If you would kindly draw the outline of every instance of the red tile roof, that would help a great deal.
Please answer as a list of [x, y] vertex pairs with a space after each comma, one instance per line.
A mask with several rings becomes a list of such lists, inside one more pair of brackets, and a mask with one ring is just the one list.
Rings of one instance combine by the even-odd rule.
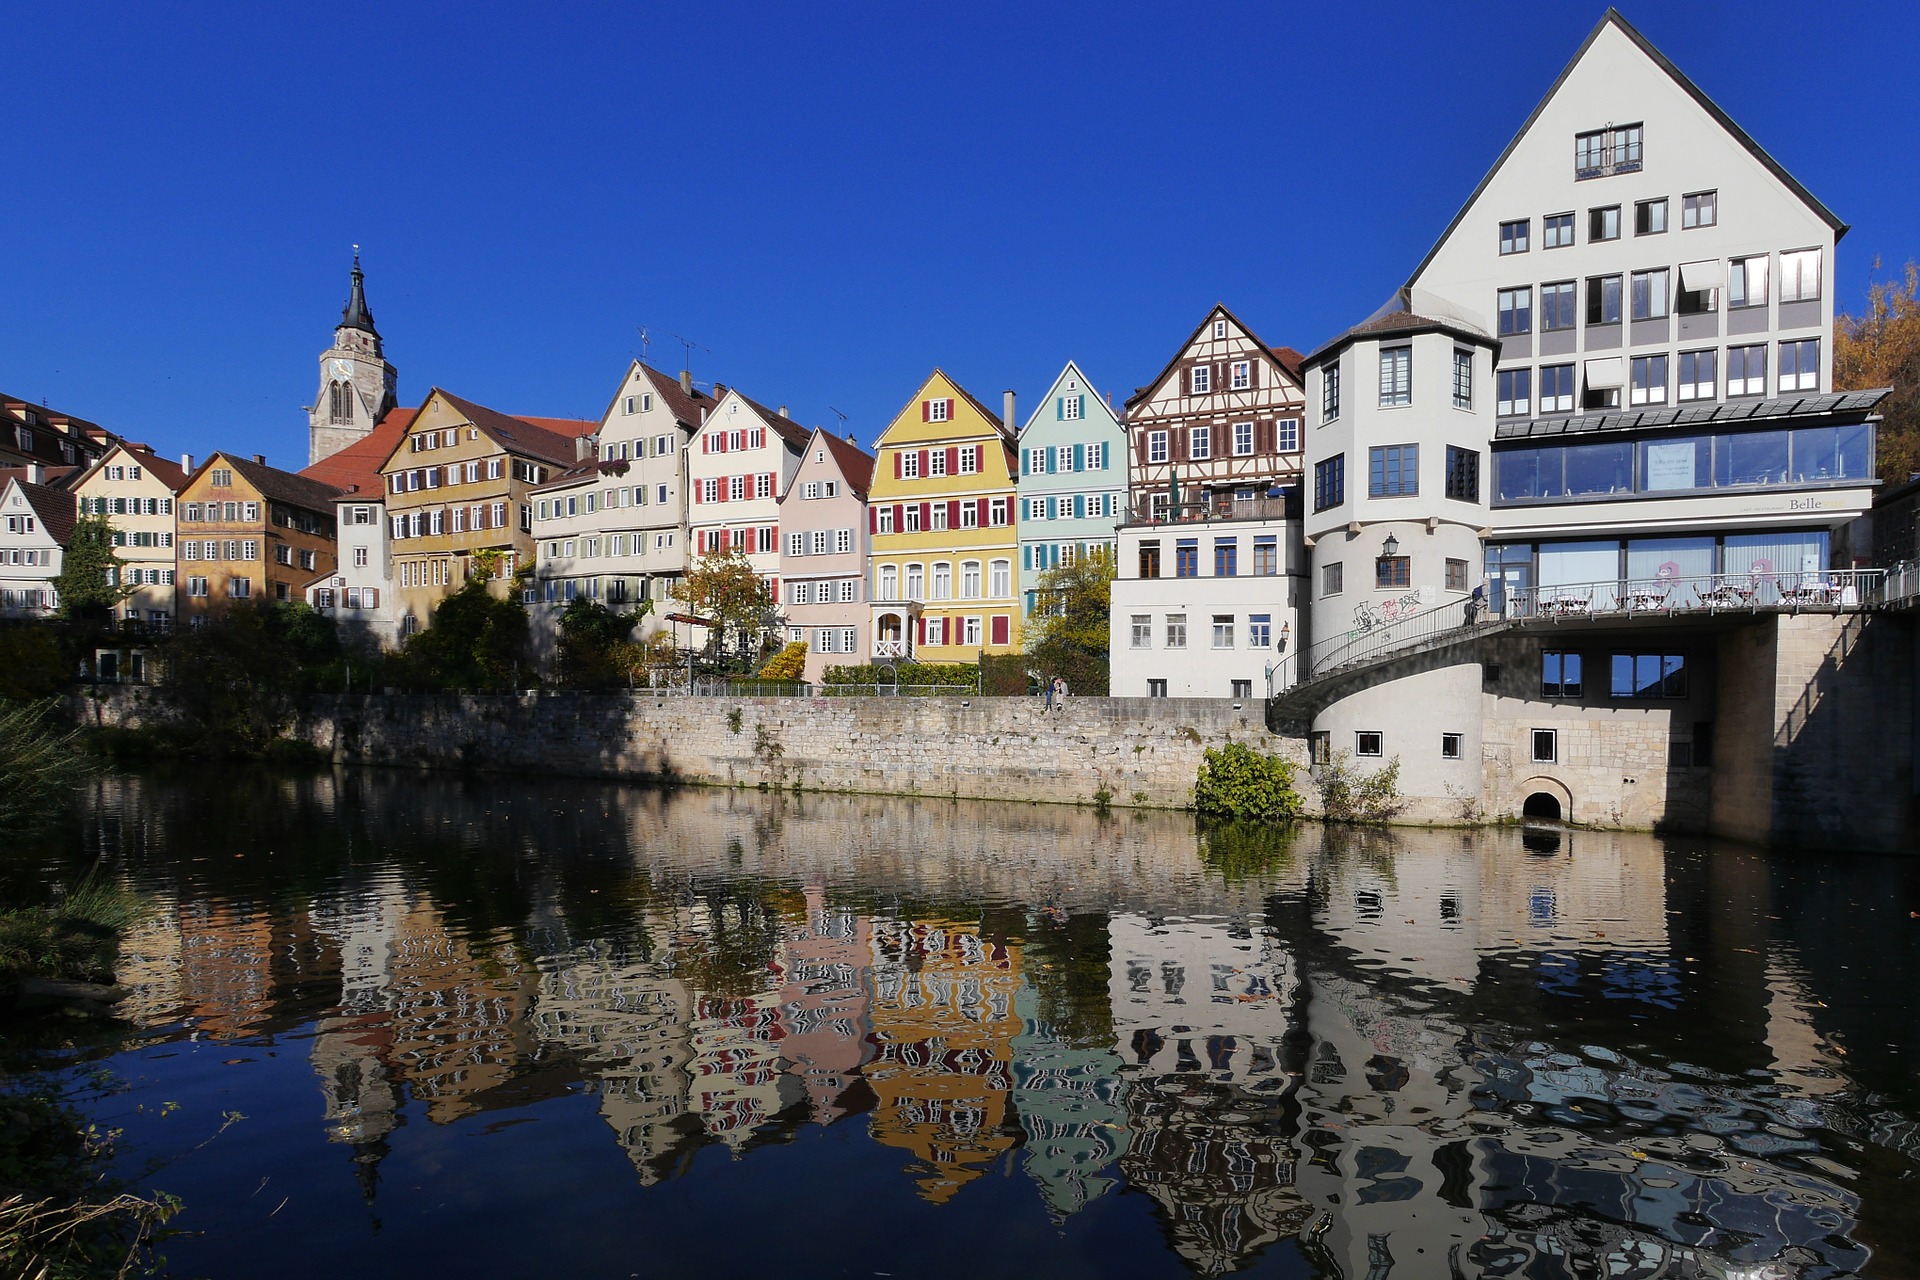
[[702, 424], [704, 411], [711, 411], [717, 398], [696, 387], [691, 392], [683, 391], [678, 380], [641, 362], [635, 362], [646, 375], [653, 389], [679, 420], [695, 427]]
[[812, 440], [818, 440], [833, 454], [836, 464], [849, 488], [863, 498], [868, 495], [875, 461], [873, 456], [860, 449], [855, 442], [837, 436], [823, 428], [815, 428]]
[[[56, 466], [41, 464], [42, 481], [51, 489], [69, 489], [83, 473], [83, 468], [76, 466]], [[0, 486], [10, 479], [18, 479], [24, 483], [28, 481], [28, 468], [24, 466], [0, 466]]]
[[512, 416], [478, 405], [435, 387], [432, 393], [440, 395], [472, 424], [485, 432], [509, 451], [524, 454], [561, 467], [570, 467], [579, 460], [575, 440], [579, 436], [596, 434], [600, 427], [596, 421], [544, 418], [537, 419]]
[[39, 518], [43, 527], [60, 547], [68, 544], [77, 517], [77, 502], [71, 493], [44, 485], [28, 483], [23, 479], [16, 482], [29, 505]]
[[417, 413], [417, 409], [396, 407], [390, 410], [368, 434], [353, 444], [302, 470], [299, 476], [340, 489], [343, 493], [377, 497], [384, 496], [385, 483], [380, 469], [397, 448]]
[[331, 515], [334, 503], [342, 496], [337, 487], [225, 452], [218, 452], [202, 465], [189, 479], [196, 478], [217, 463], [230, 467], [241, 475], [265, 498], [276, 500], [314, 512]]
[[[177, 494], [184, 488], [188, 473], [176, 462], [157, 455], [149, 445], [118, 441], [116, 447], [125, 454], [128, 463], [143, 467]], [[116, 450], [110, 448], [84, 475], [74, 479], [71, 486], [76, 488], [108, 462]]]

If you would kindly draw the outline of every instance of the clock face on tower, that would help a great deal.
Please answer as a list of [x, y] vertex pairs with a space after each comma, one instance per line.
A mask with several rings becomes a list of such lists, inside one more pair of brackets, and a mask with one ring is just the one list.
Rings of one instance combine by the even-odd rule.
[[350, 377], [352, 372], [352, 365], [347, 359], [336, 358], [331, 361], [332, 375], [337, 378], [345, 379]]

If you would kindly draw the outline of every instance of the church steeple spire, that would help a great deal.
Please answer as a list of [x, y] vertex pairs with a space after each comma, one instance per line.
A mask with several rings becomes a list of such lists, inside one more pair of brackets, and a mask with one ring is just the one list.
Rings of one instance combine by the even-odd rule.
[[344, 308], [340, 327], [358, 329], [378, 337], [370, 310], [367, 305], [364, 292], [364, 276], [360, 265], [359, 246], [355, 245], [354, 259], [351, 274], [350, 296]]

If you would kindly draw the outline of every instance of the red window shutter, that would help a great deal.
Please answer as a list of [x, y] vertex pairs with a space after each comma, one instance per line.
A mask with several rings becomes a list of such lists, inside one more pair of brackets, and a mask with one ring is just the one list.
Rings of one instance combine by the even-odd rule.
[[931, 408], [932, 400], [922, 400], [922, 421], [926, 422], [931, 420]]
[[869, 530], [870, 534], [877, 533], [878, 529], [878, 507], [869, 507]]
[[960, 509], [961, 503], [957, 500], [953, 500], [948, 505], [948, 521], [950, 529], [959, 529], [961, 525]]
[[922, 502], [920, 506], [920, 525], [923, 532], [931, 529], [931, 502]]
[[898, 479], [902, 478], [902, 462], [900, 452], [895, 451], [893, 455], [893, 462], [894, 478]]
[[925, 617], [916, 619], [917, 643], [923, 646], [926, 642], [926, 632]]
[[927, 478], [930, 473], [929, 460], [929, 456], [930, 450], [919, 450], [919, 475], [921, 479]]
[[777, 577], [769, 579], [770, 603], [778, 604], [780, 600], [780, 580]]
[[896, 533], [904, 532], [904, 504], [895, 504], [893, 509], [894, 511], [894, 527]]
[[976, 473], [984, 473], [984, 446], [976, 445], [974, 449], [975, 456], [974, 460]]
[[959, 447], [950, 447], [947, 451], [947, 471], [950, 476], [959, 474]]
[[977, 524], [981, 527], [988, 527], [989, 517], [989, 499], [982, 498], [978, 500]]
[[994, 615], [991, 620], [991, 643], [997, 645], [1005, 645], [1009, 643], [1009, 621], [1006, 615]]
[[1216, 424], [1213, 428], [1213, 456], [1218, 457], [1224, 457], [1229, 455], [1230, 451], [1228, 436], [1230, 428], [1227, 424]]

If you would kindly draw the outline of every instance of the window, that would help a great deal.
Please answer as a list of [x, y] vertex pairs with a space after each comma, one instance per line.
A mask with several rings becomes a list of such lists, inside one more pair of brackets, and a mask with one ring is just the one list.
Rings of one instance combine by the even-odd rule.
[[1532, 288], [1527, 286], [1499, 290], [1497, 294], [1498, 334], [1502, 337], [1531, 333], [1532, 321]]
[[1571, 211], [1547, 216], [1543, 218], [1543, 247], [1547, 249], [1572, 246], [1575, 242], [1574, 215]]
[[1550, 729], [1533, 729], [1530, 736], [1531, 760], [1535, 762], [1551, 763], [1557, 761], [1557, 731]]
[[1210, 458], [1212, 427], [1200, 426], [1189, 428], [1189, 458], [1196, 460], [1202, 460]]
[[1284, 418], [1276, 422], [1276, 450], [1281, 453], [1290, 453], [1299, 450], [1299, 420], [1294, 418]]
[[1167, 698], [1168, 681], [1163, 678], [1150, 678], [1147, 682], [1148, 691], [1146, 695], [1150, 698]]
[[1336, 596], [1343, 593], [1343, 564], [1339, 562], [1322, 565], [1321, 574], [1322, 597]]
[[991, 527], [1005, 527], [1009, 522], [1009, 515], [1008, 498], [994, 498], [989, 500], [989, 518], [988, 522]]
[[1147, 454], [1149, 463], [1165, 463], [1168, 459], [1169, 433], [1163, 429], [1148, 432]]
[[1270, 614], [1253, 614], [1249, 616], [1248, 631], [1248, 644], [1250, 648], [1265, 649], [1272, 643]]
[[853, 530], [849, 528], [844, 528], [834, 531], [834, 548], [836, 553], [843, 554], [850, 553], [853, 548]]
[[1138, 552], [1139, 578], [1144, 579], [1158, 579], [1161, 575], [1161, 550], [1158, 540], [1140, 542]]
[[1316, 463], [1314, 476], [1315, 490], [1315, 511], [1320, 512], [1344, 503], [1344, 454]]
[[1234, 456], [1250, 456], [1254, 451], [1254, 424], [1250, 423], [1235, 423], [1232, 428], [1232, 448]]
[[1378, 446], [1369, 449], [1369, 497], [1413, 496], [1418, 494], [1418, 444]]
[[1410, 556], [1381, 556], [1376, 558], [1376, 589], [1397, 589], [1410, 587]]
[[1406, 347], [1382, 348], [1379, 353], [1380, 365], [1380, 405], [1385, 406], [1403, 406], [1411, 403], [1411, 347]]
[[1526, 415], [1531, 409], [1531, 370], [1522, 368], [1497, 371], [1496, 378], [1497, 413], [1502, 416]]
[[944, 477], [947, 473], [947, 452], [943, 449], [933, 449], [928, 456], [928, 476], [933, 477]]
[[1682, 230], [1717, 225], [1717, 190], [1683, 195]]
[[1254, 544], [1252, 571], [1255, 576], [1277, 576], [1279, 571], [1277, 535], [1256, 536]]
[[952, 566], [950, 562], [936, 562], [932, 567], [931, 588], [931, 598], [935, 600], [946, 600], [952, 598]]
[[1060, 411], [1059, 416], [1061, 420], [1076, 420], [1081, 419], [1084, 397], [1078, 395], [1059, 397], [1058, 407]]
[[1574, 404], [1575, 386], [1575, 367], [1570, 364], [1543, 367], [1540, 371], [1540, 388], [1539, 409], [1540, 413], [1559, 412], [1571, 412]]
[[1756, 257], [1734, 259], [1729, 262], [1728, 279], [1728, 307], [1732, 309], [1766, 305], [1768, 298], [1768, 258], [1764, 254]]
[[1632, 358], [1631, 369], [1630, 403], [1635, 406], [1667, 403], [1667, 384], [1668, 358], [1664, 355]]
[[1583, 697], [1582, 658], [1579, 652], [1547, 650], [1543, 652], [1542, 696], [1549, 698], [1578, 698]]
[[894, 507], [884, 505], [878, 508], [874, 531], [879, 534], [891, 534], [895, 532], [894, 515]]
[[1237, 538], [1216, 538], [1214, 542], [1215, 558], [1214, 577], [1228, 577], [1237, 576]]
[[1383, 734], [1378, 731], [1357, 731], [1355, 737], [1355, 755], [1361, 757], [1379, 757], [1383, 755]]
[[[990, 594], [997, 599], [1012, 596], [1011, 577], [1011, 562], [1007, 560], [994, 560], [990, 566]], [[995, 639], [994, 643], [1005, 643], [1004, 638]]]
[[1717, 352], [1710, 349], [1705, 351], [1684, 352], [1679, 355], [1679, 381], [1677, 398], [1681, 401], [1715, 398], [1717, 386]]
[[1523, 220], [1503, 222], [1499, 224], [1499, 253], [1503, 255], [1527, 252], [1529, 247], [1530, 220]]
[[1187, 630], [1186, 614], [1167, 614], [1165, 637], [1165, 647], [1169, 649], [1182, 649], [1186, 648]]
[[1227, 334], [1227, 325], [1225, 319], [1217, 319], [1213, 322], [1212, 331], [1212, 337], [1216, 340], [1222, 340], [1226, 338]]
[[280, 564], [290, 566], [293, 562], [293, 548], [287, 544], [281, 543], [274, 546], [276, 562]]
[[1541, 285], [1540, 320], [1542, 330], [1548, 332], [1570, 330], [1575, 327], [1576, 313], [1576, 286], [1574, 281], [1563, 281]]
[[1338, 419], [1340, 411], [1340, 367], [1336, 364], [1330, 364], [1323, 369], [1322, 376], [1322, 413], [1323, 423]]
[[354, 567], [365, 568], [369, 563], [369, 550], [365, 547], [354, 547], [352, 560]]
[[1467, 579], [1468, 563], [1465, 559], [1447, 558], [1445, 562], [1444, 577], [1444, 585], [1447, 590], [1464, 592], [1468, 590]]
[[1149, 649], [1151, 645], [1151, 614], [1135, 614], [1130, 616], [1131, 626], [1131, 648], [1136, 649]]
[[1782, 303], [1819, 299], [1821, 293], [1821, 275], [1822, 251], [1816, 249], [1784, 253], [1780, 255], [1780, 276], [1779, 299]]
[[1668, 228], [1668, 200], [1663, 198], [1639, 202], [1635, 206], [1635, 235], [1648, 235], [1665, 233]]
[[1685, 656], [1676, 654], [1616, 653], [1611, 656], [1610, 693], [1615, 698], [1640, 699], [1664, 698], [1675, 699], [1688, 697], [1688, 682]]
[[1587, 278], [1587, 303], [1586, 324], [1590, 326], [1621, 323], [1622, 277], [1617, 275]]
[[188, 596], [198, 598], [205, 598], [209, 595], [208, 578], [201, 576], [190, 576], [187, 581], [188, 585]]
[[1765, 395], [1767, 390], [1766, 363], [1766, 349], [1763, 344], [1729, 348], [1728, 353], [1728, 368], [1726, 394], [1730, 397], [1744, 395]]
[[1453, 353], [1453, 403], [1456, 408], [1471, 409], [1472, 405], [1473, 363], [1472, 351], [1457, 349]]
[[1197, 539], [1180, 539], [1176, 546], [1176, 578], [1193, 578], [1198, 576], [1198, 546]]
[[1211, 387], [1211, 366], [1205, 365], [1196, 365], [1190, 371], [1190, 381], [1191, 393], [1195, 395], [1209, 394]]
[[1462, 758], [1463, 750], [1463, 735], [1459, 733], [1442, 733], [1441, 758], [1457, 760]]
[[251, 580], [247, 577], [235, 577], [228, 580], [229, 597], [239, 599], [249, 598], [251, 594]]
[[1216, 649], [1230, 649], [1234, 647], [1235, 615], [1211, 615], [1212, 647]]
[[213, 487], [232, 487], [232, 471], [228, 469], [215, 469], [211, 471], [210, 482]]
[[899, 576], [897, 565], [882, 565], [877, 568], [876, 598], [889, 601], [900, 599], [897, 593]]
[[1234, 390], [1245, 390], [1251, 388], [1251, 365], [1249, 361], [1238, 361], [1231, 364], [1230, 379], [1230, 387]]
[[1631, 281], [1631, 299], [1632, 317], [1635, 321], [1664, 318], [1669, 314], [1669, 269], [1662, 268], [1632, 273]]
[[944, 398], [939, 399], [931, 399], [926, 402], [927, 413], [926, 420], [932, 422], [941, 422], [948, 421], [950, 417], [952, 400]]
[[1819, 341], [1815, 339], [1795, 341], [1784, 341], [1779, 344], [1779, 368], [1778, 391], [1784, 393], [1791, 391], [1819, 391]]
[[1480, 495], [1479, 475], [1480, 467], [1480, 455], [1478, 451], [1448, 445], [1446, 453], [1445, 497], [1452, 499], [1478, 503]]
[[1589, 242], [1602, 242], [1618, 239], [1620, 235], [1620, 209], [1618, 205], [1591, 209], [1589, 213]]
[[1638, 171], [1642, 163], [1642, 124], [1631, 124], [1576, 134], [1576, 181]]

